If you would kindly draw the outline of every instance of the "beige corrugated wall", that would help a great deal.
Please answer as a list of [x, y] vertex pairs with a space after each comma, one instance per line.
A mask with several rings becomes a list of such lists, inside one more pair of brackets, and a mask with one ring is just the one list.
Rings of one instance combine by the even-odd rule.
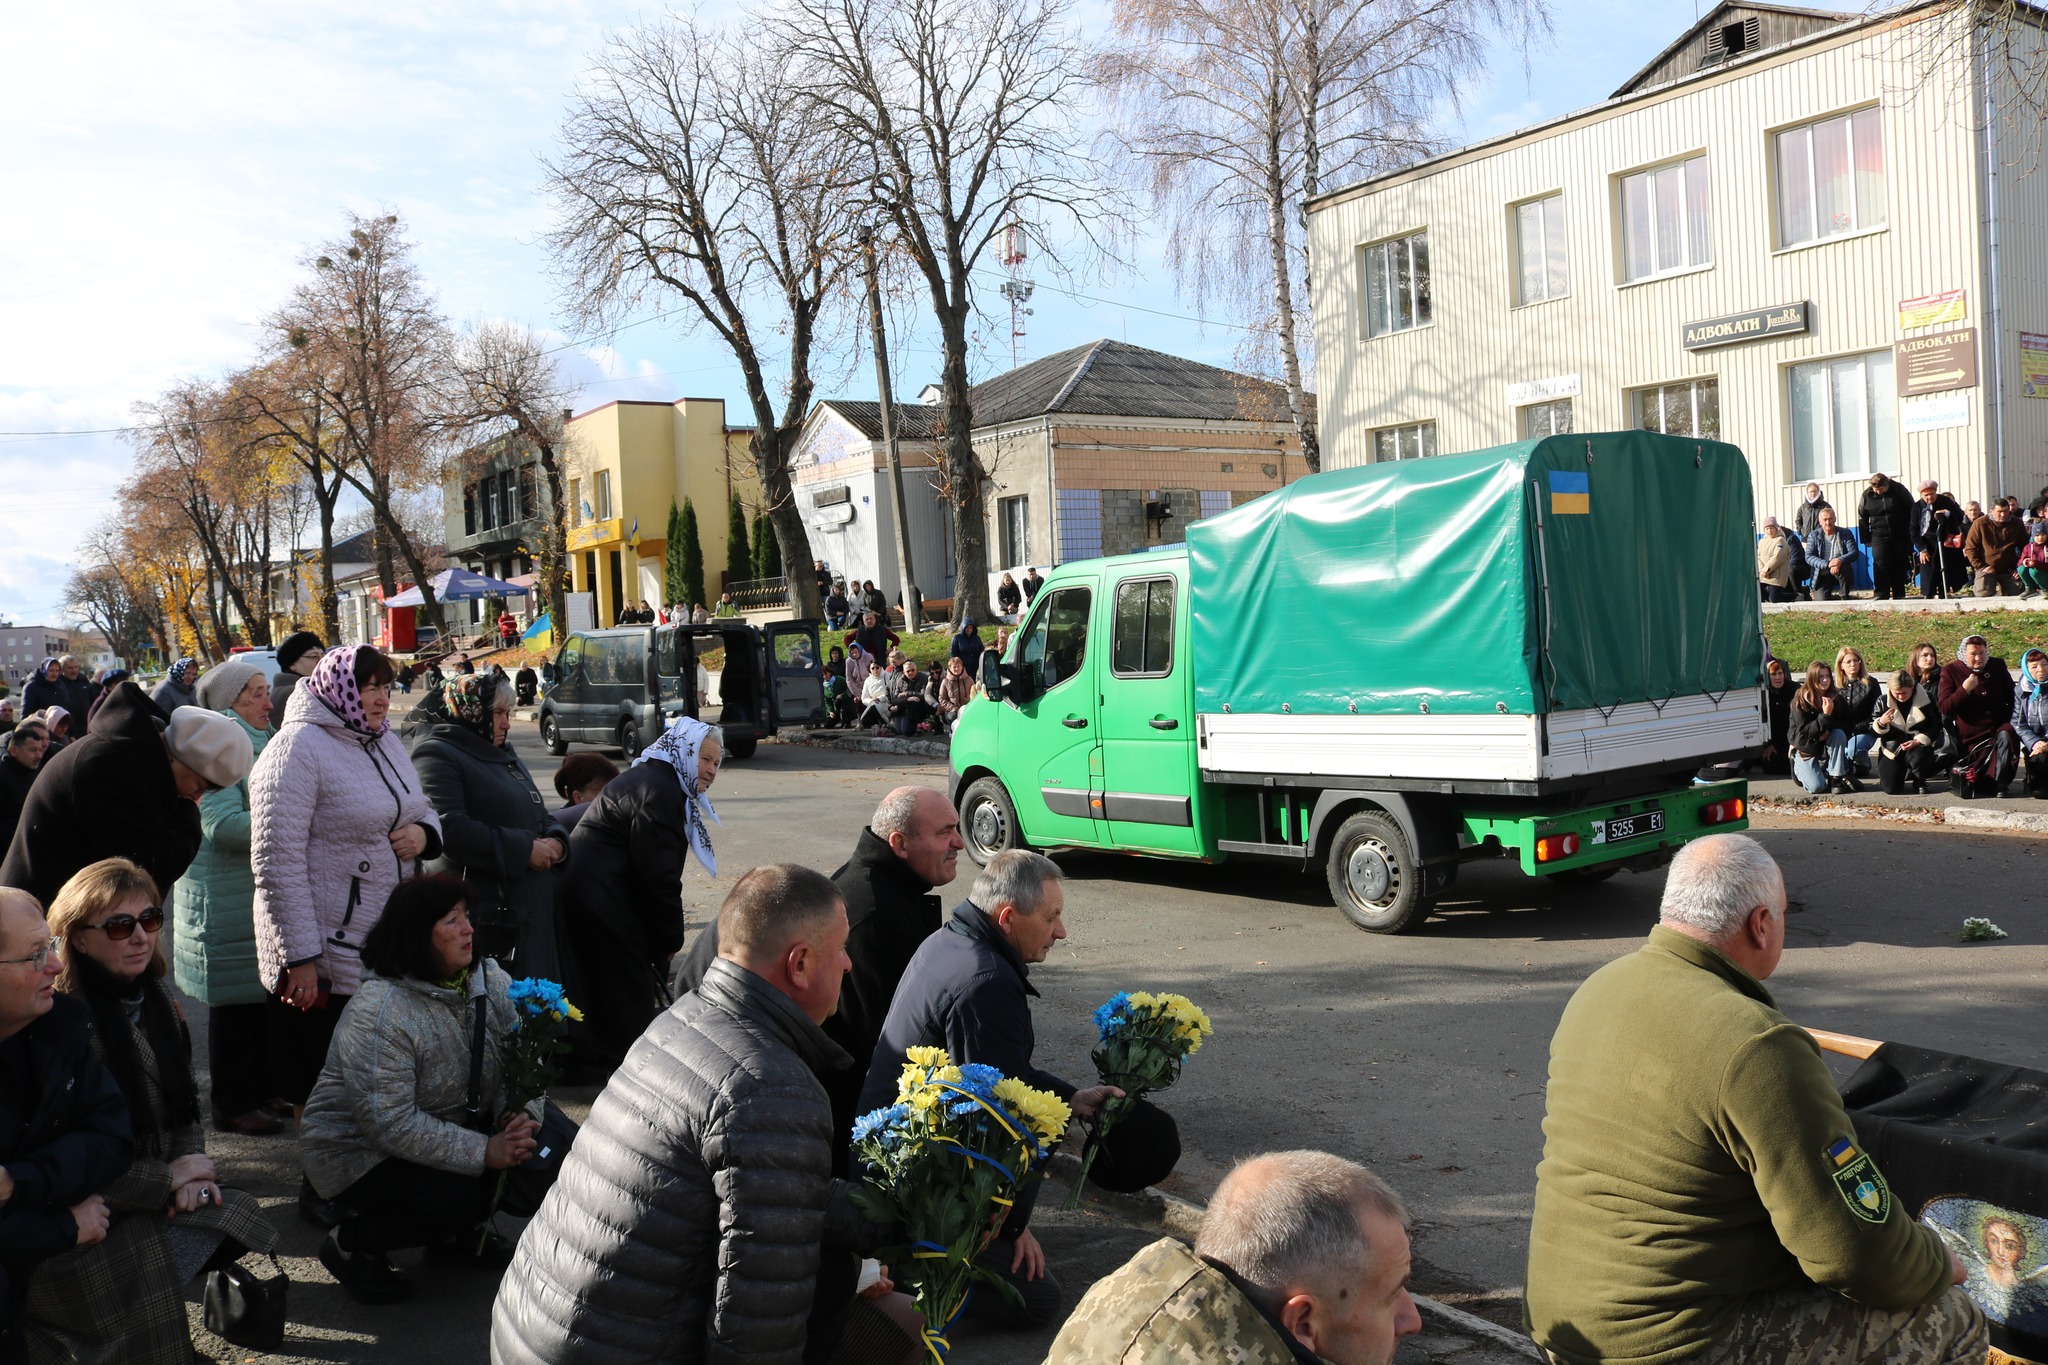
[[[1433, 419], [1446, 454], [1518, 438], [1509, 384], [1577, 373], [1576, 426], [1587, 431], [1628, 426], [1630, 389], [1706, 375], [1719, 377], [1722, 433], [1751, 457], [1759, 514], [1787, 515], [1795, 506], [1785, 368], [1809, 360], [1888, 348], [1901, 338], [1896, 309], [1902, 298], [1966, 288], [1969, 318], [1980, 334], [1980, 386], [1969, 391], [1969, 426], [1899, 435], [1897, 453], [1882, 464], [1911, 483], [1931, 474], [1966, 498], [1995, 494], [1995, 444], [1987, 418], [1992, 367], [1979, 145], [1966, 54], [1924, 79], [1912, 55], [1925, 49], [1916, 35], [1870, 27], [1613, 107], [1597, 108], [1562, 126], [1324, 202], [1311, 217], [1323, 450], [1333, 468], [1370, 461], [1374, 428]], [[1882, 106], [1888, 221], [1881, 231], [1776, 251], [1772, 132], [1873, 103]], [[2001, 166], [2008, 492], [2030, 493], [2048, 477], [2048, 400], [2019, 398], [2017, 330], [2048, 331], [2048, 177]], [[1710, 159], [1712, 267], [1622, 286], [1618, 232], [1619, 175], [1703, 150]], [[1363, 245], [1425, 227], [1431, 238], [1434, 325], [1366, 341], [1358, 257]], [[1553, 190], [1565, 194], [1571, 292], [1561, 299], [1513, 308], [1511, 206]], [[1812, 304], [1812, 332], [1688, 354], [1680, 340], [1686, 323], [1801, 301]], [[1862, 478], [1828, 481], [1830, 499], [1852, 508]]]

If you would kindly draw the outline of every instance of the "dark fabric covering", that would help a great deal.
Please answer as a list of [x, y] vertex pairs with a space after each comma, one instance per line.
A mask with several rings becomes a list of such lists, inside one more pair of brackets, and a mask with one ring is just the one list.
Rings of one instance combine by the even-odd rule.
[[[2048, 1218], [2048, 1073], [1897, 1044], [1885, 1044], [1853, 1074], [1842, 1090], [1860, 1141], [1881, 1169], [1895, 1196], [1917, 1216], [1934, 1200], [1960, 1196], [2039, 1218]], [[1989, 1321], [1993, 1346], [2026, 1359], [2048, 1362], [2048, 1298], [2040, 1309], [2013, 1315], [2015, 1322]], [[2038, 1261], [2021, 1263], [2021, 1273], [2038, 1268]]]
[[1109, 1132], [1089, 1173], [1089, 1183], [1112, 1192], [1135, 1193], [1158, 1183], [1172, 1173], [1182, 1151], [1176, 1123], [1170, 1114], [1142, 1098]]
[[25, 1294], [34, 1265], [75, 1245], [77, 1229], [68, 1208], [115, 1181], [129, 1167], [134, 1149], [128, 1107], [115, 1080], [91, 1053], [91, 1017], [83, 1003], [59, 994], [49, 1013], [0, 1046], [0, 1157], [16, 1185], [0, 1216], [0, 1267], [6, 1270], [10, 1294], [17, 1302]]
[[567, 862], [537, 872], [528, 863], [534, 841], [550, 837], [568, 845], [568, 830], [551, 815], [523, 760], [507, 746], [496, 746], [464, 724], [441, 722], [432, 725], [413, 745], [412, 758], [427, 797], [441, 818], [443, 854], [422, 871], [459, 875], [471, 889], [470, 914], [478, 932], [477, 953], [500, 960], [516, 955], [519, 975], [555, 976], [559, 968], [553, 948], [552, 921], [556, 874]]
[[586, 1083], [602, 1083], [667, 1002], [668, 960], [684, 943], [683, 870], [689, 855], [685, 838], [686, 798], [671, 766], [655, 760], [629, 769], [607, 785], [570, 833], [570, 847], [577, 874], [556, 881], [557, 946], [566, 993], [586, 1015], [583, 1023], [570, 1025], [571, 1073]]
[[39, 769], [31, 769], [14, 758], [10, 753], [0, 757], [0, 839], [10, 844], [29, 792], [39, 773]]
[[498, 1293], [490, 1351], [498, 1365], [687, 1361], [798, 1365], [805, 1351], [821, 1248], [861, 1249], [882, 1233], [857, 1217], [830, 1173], [830, 1105], [817, 1075], [849, 1060], [793, 1002], [755, 974], [723, 959], [712, 964], [701, 986], [658, 1017], [632, 1049], [594, 1105], [558, 1180], [525, 1233]]
[[165, 895], [198, 855], [202, 831], [198, 805], [179, 796], [162, 733], [170, 718], [131, 682], [121, 683], [94, 719], [86, 737], [49, 758], [25, 803], [19, 824], [0, 869], [0, 883], [29, 891], [47, 908], [63, 884], [80, 869], [108, 857], [127, 857], [142, 865]]

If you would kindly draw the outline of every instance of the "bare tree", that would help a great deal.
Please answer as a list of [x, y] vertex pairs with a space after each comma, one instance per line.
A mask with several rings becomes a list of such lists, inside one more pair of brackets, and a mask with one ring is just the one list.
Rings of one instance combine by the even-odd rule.
[[135, 665], [150, 648], [166, 648], [170, 636], [163, 617], [162, 600], [143, 573], [137, 572], [123, 520], [116, 516], [101, 522], [88, 534], [79, 551], [79, 563], [68, 581], [65, 600], [72, 611], [107, 640], [111, 652]]
[[[311, 499], [319, 530], [319, 610], [323, 639], [332, 644], [339, 639], [338, 591], [334, 576], [337, 511], [344, 488], [339, 422], [333, 419], [326, 394], [340, 387], [338, 380], [319, 375], [319, 360], [281, 320], [275, 325], [277, 341], [273, 358], [232, 378], [228, 385], [250, 431], [260, 439], [263, 459], [288, 461], [300, 475], [299, 486]], [[295, 597], [298, 567], [294, 561], [291, 570]]]
[[[808, 536], [791, 488], [789, 456], [813, 395], [813, 351], [828, 311], [838, 299], [854, 253], [845, 218], [854, 182], [851, 149], [803, 98], [786, 54], [749, 22], [744, 33], [709, 29], [685, 15], [627, 30], [610, 42], [575, 99], [563, 127], [564, 153], [549, 165], [549, 184], [563, 217], [549, 240], [567, 280], [575, 313], [583, 323], [613, 322], [654, 295], [679, 297], [692, 324], [709, 327], [740, 366], [753, 421], [750, 449], [799, 615], [821, 614]], [[776, 407], [767, 348], [777, 335], [786, 338], [781, 408]]]
[[299, 373], [314, 386], [336, 433], [336, 468], [342, 480], [364, 498], [376, 519], [373, 547], [381, 584], [387, 597], [399, 590], [395, 554], [423, 595], [422, 612], [438, 632], [443, 614], [429, 581], [432, 546], [410, 532], [396, 508], [408, 494], [438, 489], [440, 472], [429, 402], [446, 349], [446, 326], [412, 262], [411, 249], [397, 215], [367, 218], [351, 214], [348, 233], [312, 255], [309, 274], [275, 323], [307, 361]]
[[1303, 205], [1333, 182], [1387, 170], [1431, 149], [1426, 123], [1434, 105], [1455, 98], [1456, 78], [1479, 64], [1486, 34], [1503, 26], [1525, 34], [1548, 24], [1544, 0], [1512, 6], [1501, 0], [1115, 0], [1116, 43], [1099, 56], [1096, 69], [1111, 104], [1110, 159], [1127, 166], [1168, 222], [1168, 261], [1187, 294], [1197, 302], [1217, 301], [1271, 335], [1291, 418], [1311, 471], [1321, 468], [1319, 442], [1310, 391], [1313, 363]]
[[1087, 82], [1088, 57], [1069, 25], [1067, 0], [786, 0], [778, 21], [804, 64], [799, 83], [844, 143], [867, 152], [872, 210], [923, 281], [942, 342], [943, 476], [955, 522], [956, 574], [953, 617], [987, 618], [986, 473], [976, 462], [968, 397], [969, 324], [976, 305], [976, 272], [1007, 226], [1028, 225], [1043, 248], [1068, 241], [1089, 252], [1106, 249], [1120, 221], [1115, 198], [1102, 187], [1084, 152], [1077, 107]]
[[537, 582], [544, 594], [559, 639], [565, 629], [569, 562], [567, 544], [568, 513], [562, 442], [570, 392], [553, 357], [531, 330], [502, 320], [479, 325], [455, 343], [447, 370], [447, 385], [440, 408], [450, 432], [470, 442], [461, 460], [473, 463], [508, 439], [535, 451], [541, 472], [540, 543], [536, 549]]

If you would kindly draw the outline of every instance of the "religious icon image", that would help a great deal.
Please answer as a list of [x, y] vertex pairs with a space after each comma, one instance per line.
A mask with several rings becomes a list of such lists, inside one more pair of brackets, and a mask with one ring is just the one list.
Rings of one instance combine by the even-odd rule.
[[1922, 1212], [1922, 1220], [1934, 1228], [1964, 1264], [1967, 1274], [1963, 1288], [1989, 1319], [2016, 1331], [2048, 1337], [2048, 1221], [1963, 1196], [1933, 1199]]

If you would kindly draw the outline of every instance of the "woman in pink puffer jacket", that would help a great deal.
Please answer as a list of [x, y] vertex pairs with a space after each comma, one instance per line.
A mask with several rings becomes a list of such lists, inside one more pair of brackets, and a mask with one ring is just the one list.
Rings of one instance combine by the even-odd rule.
[[372, 647], [352, 646], [330, 650], [288, 702], [283, 724], [249, 777], [258, 961], [263, 981], [290, 1009], [281, 1020], [280, 1097], [302, 1107], [319, 1075], [336, 1022], [361, 980], [360, 946], [398, 882], [417, 873], [419, 860], [438, 856], [441, 844], [438, 820], [399, 736], [386, 723], [394, 671], [388, 659]]

